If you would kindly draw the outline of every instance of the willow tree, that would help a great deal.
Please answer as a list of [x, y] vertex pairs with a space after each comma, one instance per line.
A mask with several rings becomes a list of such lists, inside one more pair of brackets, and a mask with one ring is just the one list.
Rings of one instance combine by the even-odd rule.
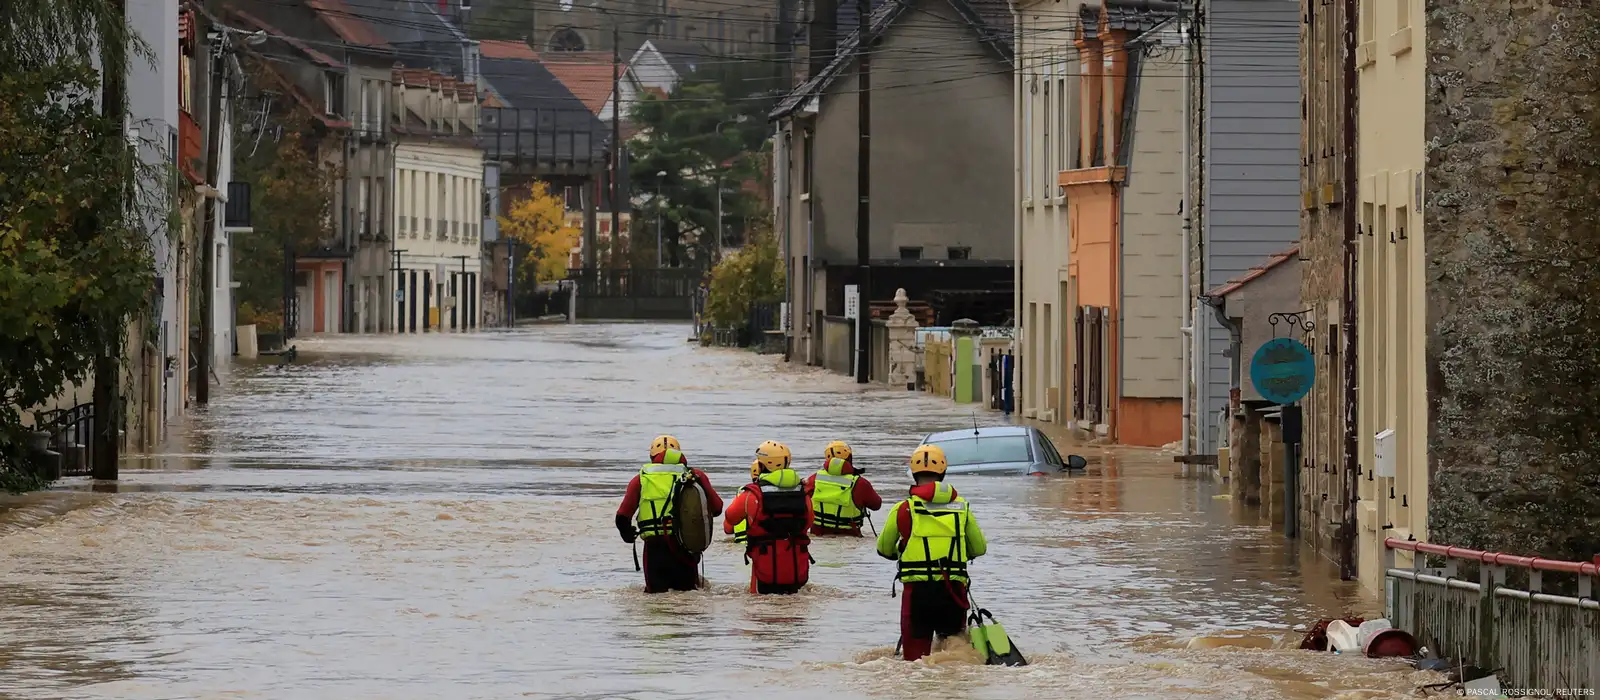
[[[115, 385], [131, 323], [148, 309], [154, 274], [149, 228], [170, 218], [162, 209], [171, 192], [150, 192], [170, 185], [172, 178], [139, 163], [124, 134], [124, 80], [129, 56], [149, 55], [144, 46], [131, 38], [116, 6], [102, 0], [6, 0], [0, 32], [0, 122], [0, 403], [10, 408], [0, 410], [0, 488], [15, 490], [39, 485], [38, 479], [19, 466], [25, 458], [22, 412], [55, 397], [65, 385], [96, 376], [97, 391]], [[115, 428], [110, 406], [100, 427]]]

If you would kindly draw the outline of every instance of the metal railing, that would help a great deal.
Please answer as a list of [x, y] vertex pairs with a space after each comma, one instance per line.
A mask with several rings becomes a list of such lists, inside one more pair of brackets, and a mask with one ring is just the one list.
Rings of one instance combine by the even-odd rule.
[[93, 403], [84, 403], [73, 407], [41, 414], [36, 425], [37, 430], [49, 433], [49, 448], [60, 455], [59, 476], [89, 476], [92, 471], [92, 457], [95, 439], [95, 414]]
[[[1389, 538], [1385, 540], [1385, 596], [1390, 623], [1408, 632], [1440, 655], [1495, 671], [1507, 688], [1558, 689], [1600, 688], [1600, 602], [1594, 598], [1594, 582], [1600, 578], [1600, 555], [1592, 562], [1576, 562], [1525, 557]], [[1576, 597], [1542, 592], [1546, 572], [1577, 576]], [[1521, 586], [1507, 585], [1507, 569], [1524, 569], [1528, 584]], [[1477, 581], [1457, 577], [1461, 561], [1477, 564]], [[1412, 567], [1403, 569], [1396, 566], [1396, 551], [1414, 552]], [[1444, 558], [1443, 568], [1427, 568], [1428, 555]]]
[[687, 268], [650, 268], [632, 269], [578, 268], [570, 271], [569, 278], [577, 280], [580, 299], [586, 297], [615, 298], [693, 298], [704, 274], [698, 270]]

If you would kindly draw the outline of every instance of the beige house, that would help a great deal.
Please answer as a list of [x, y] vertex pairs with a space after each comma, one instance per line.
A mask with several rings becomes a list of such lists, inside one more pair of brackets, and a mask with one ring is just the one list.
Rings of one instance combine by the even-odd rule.
[[[868, 36], [874, 47], [871, 113], [870, 224], [867, 231], [870, 283], [860, 308], [877, 317], [888, 317], [897, 288], [914, 299], [935, 301], [941, 292], [979, 290], [1005, 297], [1013, 286], [1012, 189], [1005, 176], [1012, 172], [1012, 121], [1004, 112], [1013, 102], [1010, 12], [995, 0], [912, 0], [878, 5], [871, 16]], [[847, 287], [860, 281], [857, 163], [860, 148], [856, 52], [860, 30], [847, 34], [829, 61], [781, 100], [769, 117], [776, 123], [774, 220], [788, 268], [788, 359], [848, 372], [851, 323], [845, 319]], [[1009, 305], [1001, 302], [994, 325], [1003, 321]]]
[[1184, 305], [1181, 206], [1184, 188], [1184, 70], [1176, 2], [1105, 0], [1104, 4], [1026, 5], [1018, 7], [1021, 35], [1017, 76], [1018, 308], [1023, 416], [1068, 423], [1121, 443], [1158, 446], [1178, 441], [1182, 431], [1182, 362]]
[[1357, 511], [1357, 567], [1363, 584], [1381, 591], [1385, 537], [1427, 539], [1428, 498], [1426, 320], [1423, 218], [1421, 210], [1425, 158], [1424, 111], [1427, 60], [1422, 0], [1360, 0], [1358, 135], [1361, 209], [1358, 214], [1361, 231], [1358, 258], [1359, 341], [1358, 428], [1360, 462], [1372, 471], [1360, 476], [1360, 499]]

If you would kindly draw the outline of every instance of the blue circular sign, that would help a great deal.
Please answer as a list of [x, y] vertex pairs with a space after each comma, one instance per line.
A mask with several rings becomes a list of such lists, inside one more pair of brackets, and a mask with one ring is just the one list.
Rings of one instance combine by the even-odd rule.
[[1250, 378], [1255, 389], [1264, 399], [1280, 404], [1291, 404], [1305, 396], [1312, 386], [1316, 371], [1314, 357], [1309, 349], [1301, 342], [1288, 338], [1274, 338], [1261, 345], [1251, 358]]

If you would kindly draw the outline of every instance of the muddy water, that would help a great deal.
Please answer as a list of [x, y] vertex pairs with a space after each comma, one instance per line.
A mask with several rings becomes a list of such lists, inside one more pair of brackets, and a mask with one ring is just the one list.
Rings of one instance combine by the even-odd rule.
[[[710, 590], [645, 597], [629, 551], [611, 526], [614, 508], [650, 437], [671, 431], [725, 494], [744, 481], [752, 449], [761, 439], [782, 439], [810, 463], [829, 439], [846, 438], [885, 494], [903, 492], [899, 466], [922, 432], [970, 423], [972, 412], [924, 395], [861, 390], [847, 379], [811, 370], [779, 369], [770, 357], [689, 347], [683, 326], [585, 325], [466, 336], [332, 339], [302, 343], [300, 363], [240, 365], [172, 449], [127, 468], [115, 494], [73, 489], [9, 500], [0, 520], [0, 698], [724, 698], [758, 691], [767, 698], [971, 697], [1265, 698], [1402, 697], [1427, 678], [1394, 663], [1291, 651], [1294, 624], [1351, 611], [1369, 615], [1377, 605], [1240, 513], [1209, 483], [1177, 477], [1169, 455], [1073, 448], [1098, 460], [1083, 477], [953, 479], [990, 536], [990, 554], [977, 562], [975, 596], [1002, 619], [1034, 665], [1020, 669], [983, 667], [960, 645], [913, 665], [891, 659], [899, 601], [890, 597], [891, 564], [875, 557], [868, 541], [821, 541], [809, 591], [795, 597], [752, 598], [738, 549], [721, 542], [705, 558]], [[1242, 638], [1218, 649], [1188, 649], [1190, 639], [1212, 634]]]

